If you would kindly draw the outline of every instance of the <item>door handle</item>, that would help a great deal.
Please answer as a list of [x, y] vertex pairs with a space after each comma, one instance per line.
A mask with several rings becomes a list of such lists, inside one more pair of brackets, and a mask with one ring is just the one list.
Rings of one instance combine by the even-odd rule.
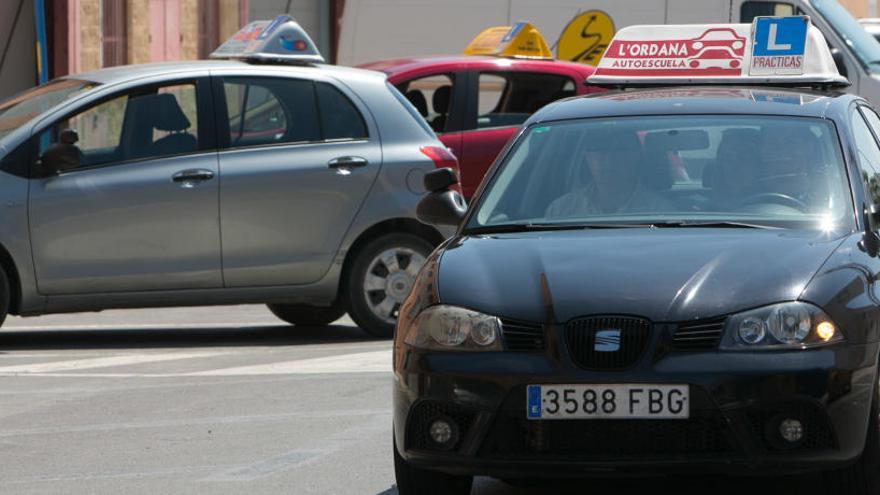
[[369, 162], [366, 158], [358, 156], [343, 156], [332, 159], [328, 163], [328, 167], [332, 169], [345, 168], [354, 168], [366, 166]]
[[206, 169], [188, 169], [175, 173], [172, 177], [172, 181], [176, 183], [180, 183], [185, 187], [193, 187], [196, 183], [209, 180], [214, 177], [214, 172]]

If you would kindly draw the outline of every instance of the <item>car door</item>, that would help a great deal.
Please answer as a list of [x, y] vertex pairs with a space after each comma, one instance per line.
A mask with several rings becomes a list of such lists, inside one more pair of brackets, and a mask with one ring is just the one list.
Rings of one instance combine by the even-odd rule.
[[73, 129], [78, 133], [77, 152], [80, 157], [65, 170], [51, 171], [39, 160], [32, 164], [28, 203], [35, 270], [40, 293], [51, 295], [221, 287], [217, 155], [212, 143], [212, 127], [203, 124], [212, 121], [209, 80], [188, 80], [125, 91], [75, 111], [40, 132], [35, 136], [41, 159], [56, 145], [62, 130]]
[[227, 287], [267, 286], [305, 284], [319, 280], [328, 270], [347, 231], [382, 166], [382, 156], [378, 133], [364, 106], [347, 87], [334, 81], [316, 81], [286, 77], [236, 76], [216, 76], [213, 89], [223, 109], [217, 125], [222, 150], [219, 157], [221, 176], [220, 201], [224, 282]]
[[471, 73], [469, 105], [464, 127], [471, 130], [463, 135], [461, 161], [468, 166], [461, 166], [463, 194], [469, 199], [475, 192], [492, 163], [505, 145], [529, 116], [543, 106], [558, 99], [575, 95], [577, 86], [575, 81], [566, 75], [519, 71], [485, 71]]

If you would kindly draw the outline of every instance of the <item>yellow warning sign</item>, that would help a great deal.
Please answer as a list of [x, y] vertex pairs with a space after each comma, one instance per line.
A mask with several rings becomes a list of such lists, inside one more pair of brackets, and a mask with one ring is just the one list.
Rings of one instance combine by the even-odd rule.
[[561, 33], [557, 46], [557, 59], [583, 63], [589, 65], [596, 66], [608, 47], [615, 33], [615, 27], [612, 19], [608, 14], [600, 10], [592, 10], [578, 14], [572, 19]]
[[540, 32], [532, 24], [525, 22], [520, 22], [512, 26], [493, 27], [485, 30], [472, 40], [464, 51], [464, 55], [484, 55], [519, 58], [531, 58], [548, 59], [552, 58], [552, 53]]

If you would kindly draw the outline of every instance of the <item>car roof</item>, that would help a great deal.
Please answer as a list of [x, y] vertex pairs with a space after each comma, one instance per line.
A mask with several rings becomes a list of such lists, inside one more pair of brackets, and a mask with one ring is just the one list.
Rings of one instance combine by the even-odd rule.
[[595, 117], [690, 114], [755, 114], [812, 117], [825, 117], [830, 107], [839, 104], [845, 105], [852, 100], [861, 98], [850, 94], [824, 91], [762, 86], [680, 86], [618, 90], [568, 98], [549, 104], [534, 114], [524, 125], [540, 122]]
[[229, 70], [240, 69], [244, 71], [255, 68], [264, 69], [268, 68], [292, 74], [301, 74], [318, 70], [328, 74], [344, 77], [350, 75], [372, 76], [384, 79], [385, 75], [381, 73], [360, 68], [346, 67], [324, 64], [305, 64], [301, 65], [285, 64], [255, 64], [234, 60], [197, 60], [192, 61], [164, 62], [118, 66], [80, 73], [68, 77], [75, 79], [86, 80], [104, 84], [114, 84], [135, 81], [142, 78], [163, 75], [196, 71]]
[[358, 68], [381, 71], [392, 77], [398, 74], [429, 68], [443, 67], [450, 69], [472, 68], [477, 70], [484, 69], [500, 69], [525, 68], [547, 72], [569, 72], [573, 70], [583, 73], [585, 77], [593, 73], [594, 68], [583, 64], [559, 60], [530, 59], [484, 56], [450, 55], [401, 58], [384, 60], [358, 65]]

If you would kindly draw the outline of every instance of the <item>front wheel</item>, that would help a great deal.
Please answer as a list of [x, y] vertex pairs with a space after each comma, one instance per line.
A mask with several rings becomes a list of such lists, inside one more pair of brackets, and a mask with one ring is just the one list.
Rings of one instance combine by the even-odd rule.
[[349, 271], [346, 287], [350, 316], [361, 329], [374, 336], [382, 338], [390, 338], [393, 334], [400, 307], [414, 285], [416, 278], [432, 249], [432, 245], [422, 238], [410, 234], [396, 233], [383, 236], [371, 241], [357, 252]]
[[846, 468], [826, 473], [826, 494], [843, 495], [880, 495], [880, 387], [875, 383], [874, 395], [871, 407], [865, 446], [863, 452], [854, 464]]
[[455, 476], [443, 473], [415, 468], [405, 461], [399, 453], [395, 441], [394, 450], [394, 464], [397, 487], [399, 495], [470, 495], [474, 477], [466, 476]]
[[7, 276], [3, 268], [0, 268], [0, 325], [2, 325], [8, 313], [10, 304], [10, 294], [11, 294]]

